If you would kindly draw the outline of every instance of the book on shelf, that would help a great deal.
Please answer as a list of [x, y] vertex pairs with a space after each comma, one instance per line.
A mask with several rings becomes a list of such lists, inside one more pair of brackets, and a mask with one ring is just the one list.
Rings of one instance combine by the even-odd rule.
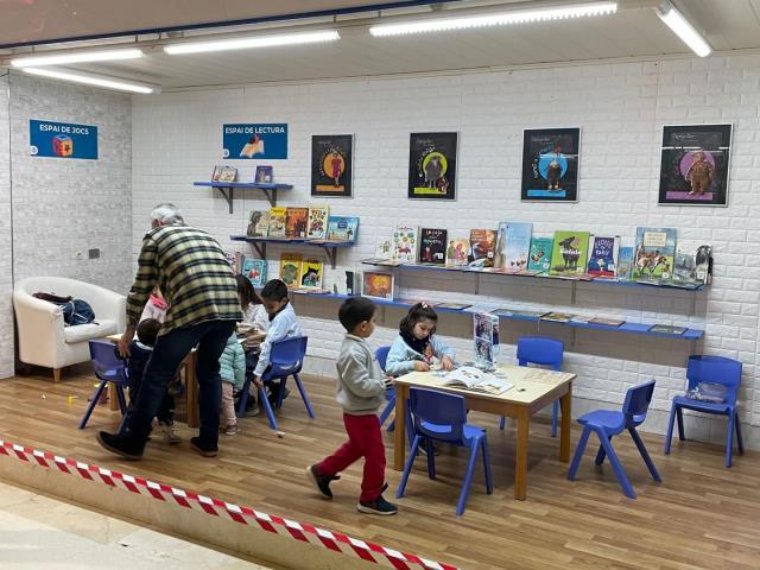
[[386, 237], [384, 238], [379, 238], [376, 243], [375, 252], [375, 259], [382, 260], [391, 260], [393, 257], [393, 243], [391, 238]]
[[574, 315], [570, 318], [569, 322], [581, 324], [586, 324], [590, 322], [592, 318], [593, 317], [582, 315]]
[[268, 236], [272, 238], [286, 238], [286, 230], [287, 208], [277, 206], [270, 209], [269, 223]]
[[305, 289], [322, 289], [324, 268], [324, 264], [322, 260], [317, 258], [306, 258], [301, 262], [298, 280], [298, 287]]
[[489, 312], [473, 312], [473, 337], [475, 360], [477, 364], [486, 368], [493, 368], [498, 354], [500, 345], [499, 330], [499, 317]]
[[215, 166], [212, 176], [212, 182], [235, 182], [238, 172], [236, 167], [230, 166], [223, 165], [219, 166]]
[[238, 251], [230, 252], [225, 250], [225, 257], [232, 269], [234, 273], [238, 273], [242, 267], [243, 254]]
[[498, 309], [499, 305], [497, 303], [483, 302], [479, 302], [481, 303], [476, 303], [467, 308], [466, 311], [476, 313], [474, 312], [485, 313], [490, 313]]
[[416, 259], [418, 234], [418, 228], [411, 226], [402, 224], [394, 227], [392, 239], [392, 258], [403, 263], [415, 263]]
[[273, 184], [273, 167], [270, 165], [258, 165], [256, 169], [255, 175], [254, 182], [258, 184]]
[[446, 258], [445, 265], [450, 268], [462, 267], [466, 267], [468, 263], [469, 247], [469, 238], [461, 236], [453, 236], [449, 235], [446, 250]]
[[249, 216], [249, 220], [246, 232], [246, 235], [250, 237], [267, 237], [269, 232], [270, 216], [270, 210], [251, 210]]
[[513, 385], [504, 379], [483, 371], [475, 367], [467, 366], [462, 366], [446, 374], [443, 378], [442, 386], [458, 388], [471, 391], [495, 395], [501, 394], [511, 389]]
[[390, 267], [394, 267], [399, 266], [403, 264], [401, 261], [392, 259], [384, 258], [379, 258], [369, 258], [362, 260], [362, 263], [369, 265], [386, 266]]
[[494, 262], [494, 266], [503, 269], [507, 272], [519, 272], [528, 268], [532, 229], [532, 223], [524, 222], [500, 222], [497, 232], [496, 248]]
[[308, 224], [309, 209], [306, 207], [286, 207], [286, 223], [285, 238], [305, 238]]
[[470, 229], [468, 267], [493, 267], [496, 241], [496, 231], [488, 229]]
[[675, 261], [677, 230], [673, 228], [659, 228], [637, 227], [633, 268], [631, 277], [635, 280], [642, 280], [671, 279]]
[[585, 274], [588, 255], [589, 232], [566, 230], [559, 230], [554, 234], [550, 274], [559, 276], [566, 275]]
[[452, 302], [441, 302], [434, 305], [435, 308], [454, 310], [463, 310], [472, 306], [466, 303]]
[[291, 292], [298, 294], [309, 295], [325, 295], [333, 293], [333, 291], [324, 288], [303, 287], [299, 287], [291, 290]]
[[679, 246], [677, 249], [673, 274], [673, 281], [677, 283], [693, 283], [704, 285], [709, 282], [711, 270], [711, 256], [712, 250], [711, 245], [705, 244], [693, 249]]
[[512, 313], [509, 315], [503, 315], [519, 319], [540, 319], [543, 315], [547, 314], [547, 311], [524, 310], [522, 309], [508, 309]]
[[571, 321], [574, 316], [573, 314], [561, 312], [552, 311], [545, 314], [540, 317], [541, 320], [553, 322], [558, 322], [562, 323]]
[[419, 253], [418, 260], [420, 264], [441, 265], [445, 265], [446, 259], [447, 233], [447, 229], [427, 228], [421, 228], [419, 235]]
[[687, 330], [686, 327], [671, 325], [660, 324], [656, 324], [649, 327], [649, 332], [665, 334], [678, 335], [682, 335]]
[[364, 271], [362, 274], [362, 285], [361, 296], [382, 300], [387, 300], [392, 301], [396, 296], [396, 284], [393, 273], [376, 271]]
[[329, 208], [326, 206], [310, 206], [308, 210], [307, 238], [312, 239], [324, 239], [327, 234], [327, 227], [329, 216]]
[[618, 261], [616, 273], [616, 278], [619, 280], [630, 280], [632, 276], [633, 261], [634, 255], [634, 246], [620, 245], [618, 253]]
[[602, 236], [591, 234], [589, 240], [589, 250], [587, 266], [587, 273], [595, 278], [603, 278], [612, 279], [616, 277], [618, 259], [620, 242], [620, 236]]
[[279, 270], [280, 271], [279, 278], [290, 288], [297, 288], [299, 285], [299, 280], [302, 258], [302, 254], [293, 252], [282, 252], [280, 259]]
[[327, 240], [355, 242], [357, 238], [359, 221], [359, 218], [355, 216], [346, 216], [330, 215], [328, 219], [327, 234]]
[[616, 327], [623, 325], [626, 322], [622, 319], [610, 317], [594, 317], [587, 322], [594, 324]]
[[551, 267], [551, 261], [553, 242], [553, 237], [549, 236], [532, 236], [528, 260], [528, 270], [543, 273], [548, 272]]
[[263, 287], [267, 281], [268, 271], [268, 265], [266, 260], [244, 257], [242, 263], [241, 274], [249, 279], [251, 283], [254, 287]]

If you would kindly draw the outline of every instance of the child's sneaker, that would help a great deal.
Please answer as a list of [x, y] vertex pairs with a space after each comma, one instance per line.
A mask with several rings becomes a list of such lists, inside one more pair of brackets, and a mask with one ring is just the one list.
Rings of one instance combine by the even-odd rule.
[[395, 515], [398, 510], [395, 505], [387, 501], [381, 496], [373, 502], [359, 502], [357, 505], [357, 511], [368, 514], [375, 514], [383, 516]]
[[163, 432], [163, 437], [165, 443], [173, 445], [181, 443], [181, 439], [176, 433], [172, 424], [168, 424], [162, 423], [160, 426]]
[[309, 479], [314, 485], [323, 498], [332, 499], [333, 495], [329, 486], [331, 481], [340, 479], [339, 476], [326, 477], [318, 473], [316, 465], [312, 465], [307, 468], [307, 475]]
[[224, 435], [230, 436], [234, 436], [238, 433], [238, 429], [237, 425], [229, 425], [225, 427], [223, 431]]

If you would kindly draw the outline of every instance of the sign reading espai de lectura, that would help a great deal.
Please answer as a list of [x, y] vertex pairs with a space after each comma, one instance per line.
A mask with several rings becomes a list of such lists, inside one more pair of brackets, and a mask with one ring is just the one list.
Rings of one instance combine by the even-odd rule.
[[223, 124], [223, 158], [228, 159], [286, 159], [288, 147], [288, 124]]
[[31, 119], [30, 124], [30, 155], [38, 157], [46, 157], [80, 159], [98, 159], [98, 130], [96, 126], [36, 120]]

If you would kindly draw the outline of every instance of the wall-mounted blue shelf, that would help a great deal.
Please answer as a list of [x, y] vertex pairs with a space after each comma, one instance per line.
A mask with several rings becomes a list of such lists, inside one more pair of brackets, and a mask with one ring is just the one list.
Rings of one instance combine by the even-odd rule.
[[[531, 321], [540, 324], [548, 324], [569, 327], [575, 329], [590, 329], [660, 337], [675, 340], [696, 341], [704, 336], [704, 330], [687, 328], [682, 334], [672, 334], [650, 331], [652, 324], [625, 322], [618, 326], [590, 323], [584, 323], [571, 321], [565, 322], [548, 321], [537, 317], [516, 314], [514, 315], [499, 315], [499, 319], [521, 321]], [[373, 299], [376, 305], [409, 309], [416, 301], [398, 299], [394, 300]], [[297, 291], [292, 291], [295, 295], [337, 300], [343, 300], [350, 297], [348, 295], [334, 294], [320, 294]], [[454, 313], [464, 315], [472, 315], [465, 309], [451, 309], [439, 307], [434, 307], [437, 313]]]
[[266, 247], [267, 243], [285, 244], [295, 244], [321, 247], [325, 252], [333, 270], [336, 266], [336, 259], [337, 249], [351, 247], [355, 245], [355, 241], [341, 240], [308, 239], [304, 238], [280, 238], [258, 237], [252, 237], [245, 235], [233, 235], [229, 237], [233, 241], [241, 241], [251, 243], [261, 259], [266, 259]]
[[197, 187], [209, 187], [218, 189], [227, 202], [229, 207], [229, 213], [233, 214], [234, 189], [253, 189], [262, 191], [272, 207], [276, 206], [278, 190], [290, 190], [294, 186], [286, 184], [268, 183], [221, 182], [203, 182], [194, 182], [193, 185]]

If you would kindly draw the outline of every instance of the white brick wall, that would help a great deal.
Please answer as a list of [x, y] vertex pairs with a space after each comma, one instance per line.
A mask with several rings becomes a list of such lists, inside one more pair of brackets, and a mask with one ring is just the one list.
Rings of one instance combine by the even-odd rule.
[[8, 80], [7, 75], [0, 78], [0, 253], [0, 288], [2, 292], [0, 299], [0, 378], [6, 378], [14, 374], [14, 324], [11, 298], [12, 284], [12, 245], [11, 222], [11, 177], [9, 144], [8, 99]]
[[[746, 427], [760, 426], [760, 385], [757, 381], [760, 241], [757, 168], [760, 164], [760, 55], [646, 62], [590, 64], [473, 74], [407, 77], [186, 92], [133, 100], [133, 162], [134, 252], [147, 225], [146, 215], [155, 203], [169, 199], [182, 207], [190, 223], [210, 230], [231, 248], [251, 253], [244, 245], [229, 243], [228, 235], [243, 232], [249, 209], [267, 207], [264, 199], [238, 191], [232, 216], [223, 200], [209, 189], [193, 188], [192, 181], [209, 179], [214, 164], [221, 162], [221, 125], [226, 122], [287, 122], [290, 127], [289, 160], [273, 161], [276, 179], [296, 186], [279, 201], [283, 205], [309, 203], [310, 138], [312, 134], [355, 133], [354, 200], [321, 199], [335, 213], [361, 216], [358, 246], [338, 252], [338, 269], [327, 272], [326, 283], [344, 286], [343, 271], [373, 253], [376, 237], [388, 234], [393, 223], [406, 222], [464, 231], [473, 227], [493, 227], [502, 220], [532, 221], [536, 234], [571, 228], [624, 235], [632, 240], [636, 226], [674, 226], [681, 242], [713, 244], [716, 262], [714, 284], [706, 293], [696, 293], [578, 284], [576, 305], [570, 305], [572, 284], [489, 276], [481, 277], [480, 296], [475, 297], [474, 276], [402, 274], [403, 295], [438, 299], [463, 298], [556, 307], [649, 322], [663, 320], [706, 328], [705, 342], [696, 345], [641, 336], [578, 331], [575, 336], [560, 327], [541, 326], [567, 341], [566, 368], [578, 373], [575, 413], [610, 403], [619, 404], [627, 387], [654, 375], [658, 382], [649, 430], [663, 431], [671, 396], [683, 389], [685, 359], [691, 351], [725, 355], [743, 360], [742, 420]], [[657, 192], [662, 125], [728, 121], [735, 126], [728, 208], [658, 207]], [[578, 204], [519, 203], [522, 131], [525, 127], [576, 126], [583, 128]], [[411, 202], [405, 197], [410, 131], [459, 131], [458, 200], [454, 203]], [[337, 305], [326, 300], [298, 299], [295, 306], [310, 337], [310, 367], [330, 373], [342, 332], [335, 318]], [[470, 355], [467, 320], [445, 315], [439, 328], [464, 356]], [[387, 327], [379, 329], [373, 341], [379, 345], [392, 340], [401, 312], [388, 308], [383, 315]], [[720, 438], [726, 422], [701, 421], [691, 430], [694, 436]], [[536, 328], [504, 322], [506, 343]], [[251, 180], [257, 161], [235, 161], [244, 180]], [[760, 448], [760, 428], [745, 434], [751, 445]], [[513, 360], [513, 345], [502, 350], [502, 360]], [[269, 260], [278, 259], [281, 249], [270, 245]], [[273, 260], [270, 275], [278, 273]]]

